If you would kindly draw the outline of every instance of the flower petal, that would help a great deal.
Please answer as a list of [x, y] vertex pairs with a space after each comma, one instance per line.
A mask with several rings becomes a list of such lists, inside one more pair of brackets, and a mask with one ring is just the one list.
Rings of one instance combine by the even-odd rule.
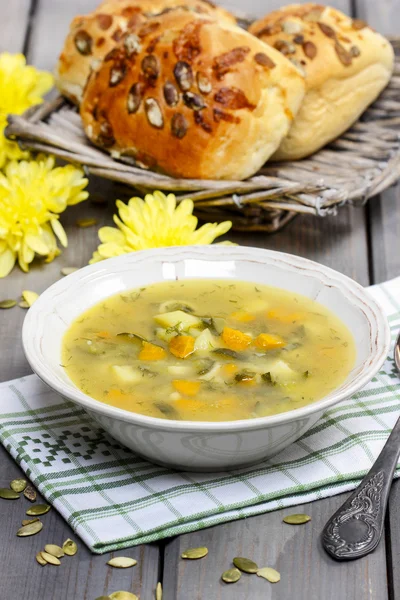
[[93, 254], [92, 258], [90, 259], [89, 264], [93, 264], [99, 262], [103, 260], [103, 258], [98, 251], [95, 251]]
[[4, 251], [0, 253], [0, 278], [6, 277], [12, 270], [15, 264], [16, 260], [16, 253], [7, 247]]
[[25, 237], [25, 243], [35, 252], [41, 255], [45, 255], [49, 253], [49, 249], [42, 237], [38, 235], [28, 234]]
[[123, 245], [125, 242], [125, 238], [122, 232], [116, 228], [112, 227], [103, 227], [99, 229], [98, 235], [101, 243], [112, 242]]
[[98, 250], [98, 251], [103, 258], [109, 258], [119, 256], [125, 254], [124, 249], [120, 246], [114, 243], [110, 242], [111, 243], [107, 243], [99, 245]]
[[59, 220], [53, 218], [50, 222], [53, 230], [55, 234], [58, 238], [60, 242], [64, 247], [68, 247], [68, 241], [66, 233], [64, 229]]
[[193, 243], [201, 245], [208, 244], [212, 243], [215, 239], [215, 238], [225, 234], [226, 232], [230, 230], [232, 226], [232, 222], [228, 221], [219, 224], [213, 223], [215, 224], [208, 223], [204, 225], [194, 232], [193, 237]]

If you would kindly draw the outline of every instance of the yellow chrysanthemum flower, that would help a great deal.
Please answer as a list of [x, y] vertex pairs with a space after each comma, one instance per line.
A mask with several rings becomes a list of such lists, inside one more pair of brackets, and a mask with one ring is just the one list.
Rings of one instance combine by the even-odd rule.
[[83, 171], [71, 165], [54, 168], [54, 158], [41, 156], [35, 161], [10, 162], [5, 169], [5, 174], [0, 173], [0, 277], [4, 277], [10, 273], [17, 259], [21, 269], [27, 272], [35, 254], [45, 257], [48, 263], [61, 252], [57, 246], [57, 238], [63, 246], [67, 247], [67, 237], [58, 216], [69, 205], [76, 204], [88, 198], [88, 194], [84, 189], [89, 181], [83, 175]]
[[217, 237], [226, 233], [233, 224], [229, 221], [218, 224], [208, 223], [196, 230], [198, 219], [192, 214], [194, 205], [192, 200], [185, 199], [177, 206], [176, 197], [172, 194], [165, 196], [161, 191], [156, 191], [152, 194], [147, 194], [144, 200], [137, 197], [131, 198], [127, 204], [117, 200], [119, 216], [114, 215], [114, 221], [118, 228], [110, 227], [104, 227], [99, 230], [99, 238], [102, 243], [94, 253], [90, 263], [94, 263], [105, 259], [140, 250], [161, 247], [187, 245], [204, 245], [211, 244]]
[[49, 91], [53, 85], [53, 78], [50, 73], [39, 71], [31, 66], [27, 66], [25, 58], [22, 54], [10, 54], [5, 52], [0, 54], [0, 167], [2, 169], [8, 160], [17, 160], [28, 157], [28, 153], [20, 150], [17, 143], [7, 140], [4, 135], [4, 130], [7, 124], [7, 115], [11, 113], [16, 114], [21, 114], [33, 105], [40, 104], [43, 100], [43, 95]]

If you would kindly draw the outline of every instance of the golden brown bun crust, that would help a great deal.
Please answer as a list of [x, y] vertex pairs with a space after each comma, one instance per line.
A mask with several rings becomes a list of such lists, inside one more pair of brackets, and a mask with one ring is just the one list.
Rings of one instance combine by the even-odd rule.
[[104, 0], [97, 9], [88, 15], [75, 17], [71, 24], [69, 33], [67, 37], [55, 71], [56, 84], [61, 93], [78, 105], [81, 101], [84, 87], [90, 72], [91, 68], [97, 68], [99, 62], [116, 45], [128, 28], [133, 30], [143, 24], [149, 16], [182, 7], [196, 15], [202, 15], [228, 25], [236, 25], [236, 19], [225, 9], [217, 7], [207, 0]]
[[393, 67], [393, 51], [389, 41], [371, 29], [362, 21], [348, 17], [336, 9], [310, 3], [302, 5], [291, 5], [273, 12], [252, 24], [249, 31], [282, 53], [304, 70], [306, 77], [306, 96], [289, 133], [273, 158], [280, 160], [298, 159], [309, 155], [340, 135], [353, 124], [372, 101], [376, 98], [389, 81]]
[[[304, 95], [304, 79], [297, 69], [281, 54], [238, 27], [224, 27], [212, 21], [196, 18], [183, 10], [151, 19], [145, 25], [146, 30], [154, 26], [153, 33], [144, 35], [139, 31], [141, 51], [128, 57], [123, 42], [106, 57], [101, 68], [89, 78], [81, 107], [81, 114], [86, 133], [95, 144], [134, 156], [140, 163], [177, 177], [212, 179], [243, 179], [255, 173], [275, 150], [285, 135]], [[150, 43], [156, 35], [156, 45]]]

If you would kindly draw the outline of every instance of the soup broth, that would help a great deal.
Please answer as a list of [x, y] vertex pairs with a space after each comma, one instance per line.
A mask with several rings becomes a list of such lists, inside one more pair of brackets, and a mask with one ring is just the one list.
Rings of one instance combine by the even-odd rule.
[[288, 411], [314, 402], [338, 387], [346, 378], [355, 363], [355, 343], [347, 327], [328, 309], [304, 296], [276, 288], [234, 280], [184, 280], [158, 283], [110, 297], [86, 311], [68, 328], [63, 341], [62, 362], [70, 378], [83, 392], [100, 401], [130, 411], [153, 417], [194, 421], [227, 421], [260, 417]]

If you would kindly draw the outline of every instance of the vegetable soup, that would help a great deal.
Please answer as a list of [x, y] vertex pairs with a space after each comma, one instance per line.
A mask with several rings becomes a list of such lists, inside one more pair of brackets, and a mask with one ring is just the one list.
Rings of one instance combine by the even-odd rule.
[[295, 409], [320, 399], [339, 386], [347, 377], [355, 362], [355, 343], [347, 327], [328, 309], [304, 296], [273, 287], [233, 280], [194, 280], [161, 282], [110, 297], [86, 311], [69, 328], [63, 340], [62, 362], [70, 378], [83, 392], [102, 402], [130, 411], [153, 417], [194, 421], [227, 421], [267, 416]]

